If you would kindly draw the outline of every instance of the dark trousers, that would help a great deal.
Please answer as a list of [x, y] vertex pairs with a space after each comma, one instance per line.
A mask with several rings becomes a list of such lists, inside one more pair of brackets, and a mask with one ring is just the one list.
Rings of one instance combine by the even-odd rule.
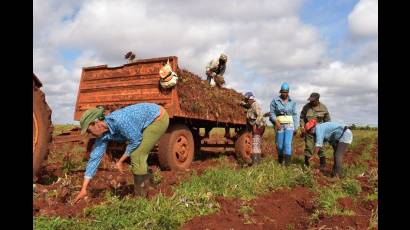
[[347, 151], [348, 145], [347, 143], [339, 142], [338, 143], [332, 144], [332, 145], [334, 152], [334, 156], [333, 175], [335, 176], [341, 176], [342, 168], [343, 154]]

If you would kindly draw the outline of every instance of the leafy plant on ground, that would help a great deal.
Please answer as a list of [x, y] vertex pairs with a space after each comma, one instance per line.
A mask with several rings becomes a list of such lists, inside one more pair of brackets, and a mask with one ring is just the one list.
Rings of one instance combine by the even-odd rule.
[[371, 201], [378, 200], [378, 192], [376, 188], [375, 191], [376, 192], [367, 195], [364, 200], [367, 201]]
[[318, 220], [320, 214], [324, 214], [330, 216], [341, 215], [345, 215], [349, 216], [354, 215], [354, 212], [350, 210], [342, 210], [338, 205], [338, 199], [346, 197], [349, 195], [342, 187], [341, 183], [337, 183], [330, 186], [325, 186], [318, 188], [318, 195], [315, 200], [318, 205], [318, 209], [315, 210], [311, 217], [312, 220]]
[[362, 191], [360, 183], [355, 179], [347, 178], [344, 180], [342, 180], [341, 185], [344, 191], [345, 192], [350, 196], [356, 196]]

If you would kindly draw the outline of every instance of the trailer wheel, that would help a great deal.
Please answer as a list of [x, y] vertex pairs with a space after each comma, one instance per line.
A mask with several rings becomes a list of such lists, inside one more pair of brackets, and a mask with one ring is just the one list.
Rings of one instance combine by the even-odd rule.
[[177, 125], [170, 126], [165, 134], [161, 138], [159, 142], [158, 153], [158, 158], [162, 169], [180, 170], [184, 170], [190, 167], [194, 157], [194, 149], [195, 149], [193, 136], [190, 130], [187, 126], [180, 124], [175, 124]]
[[51, 111], [45, 100], [45, 96], [43, 92], [37, 87], [33, 84], [33, 177], [35, 178], [40, 172], [40, 168], [44, 160], [46, 160], [47, 156], [49, 152], [49, 143], [51, 143], [52, 133], [51, 115]]
[[235, 151], [236, 155], [246, 162], [251, 162], [252, 146], [252, 136], [250, 132], [246, 130], [239, 132], [239, 136], [235, 143]]

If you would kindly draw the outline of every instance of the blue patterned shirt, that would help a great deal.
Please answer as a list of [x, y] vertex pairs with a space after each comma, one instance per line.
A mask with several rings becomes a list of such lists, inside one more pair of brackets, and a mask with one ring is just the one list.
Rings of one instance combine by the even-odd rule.
[[317, 124], [315, 127], [316, 140], [315, 145], [317, 147], [322, 147], [324, 141], [331, 142], [333, 142], [339, 140], [342, 134], [345, 125], [337, 123], [338, 122], [323, 122], [325, 123]]
[[87, 164], [85, 175], [85, 179], [91, 179], [95, 174], [105, 152], [109, 141], [113, 141], [122, 143], [128, 141], [128, 144], [126, 148], [125, 154], [129, 156], [141, 143], [143, 130], [155, 120], [160, 114], [160, 108], [158, 105], [150, 103], [141, 103], [139, 104], [131, 105], [115, 111], [105, 117], [105, 121], [109, 130], [100, 137], [96, 139], [95, 146], [90, 155], [90, 158]]
[[288, 98], [288, 102], [285, 104], [279, 95], [272, 100], [270, 107], [270, 114], [271, 112], [270, 120], [273, 124], [276, 120], [276, 117], [280, 115], [287, 115], [292, 116], [295, 128], [298, 123], [299, 125], [298, 118], [296, 108], [296, 102], [289, 97]]

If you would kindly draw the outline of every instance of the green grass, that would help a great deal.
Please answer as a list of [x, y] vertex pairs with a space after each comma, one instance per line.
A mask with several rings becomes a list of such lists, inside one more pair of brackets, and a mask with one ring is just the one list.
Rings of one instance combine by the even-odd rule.
[[288, 224], [287, 223], [286, 228], [288, 230], [294, 230], [295, 229], [295, 225], [292, 223]]
[[[315, 200], [318, 206], [311, 217], [312, 220], [318, 220], [320, 214], [324, 214], [329, 216], [340, 215], [345, 215], [350, 216], [356, 214], [351, 210], [342, 210], [337, 203], [338, 199], [346, 197], [352, 197], [354, 202], [355, 202], [362, 190], [360, 182], [354, 178], [365, 173], [369, 173], [370, 181], [376, 181], [373, 183], [377, 184], [377, 170], [368, 170], [368, 166], [367, 161], [371, 159], [371, 151], [375, 139], [377, 135], [377, 131], [373, 131], [355, 130], [353, 142], [349, 148], [352, 149], [356, 148], [360, 145], [366, 144], [365, 145], [360, 155], [356, 157], [354, 163], [350, 165], [345, 165], [343, 169], [343, 179], [336, 182], [329, 186], [315, 187], [317, 194], [317, 196]], [[375, 193], [367, 196], [366, 200], [377, 200], [377, 186]], [[326, 154], [332, 153], [331, 148], [326, 149]]]
[[347, 178], [341, 181], [341, 183], [342, 189], [350, 196], [357, 196], [362, 191], [360, 183], [355, 179]]
[[378, 200], [378, 192], [377, 189], [374, 193], [370, 194], [367, 195], [364, 200], [367, 201], [371, 201]]
[[365, 143], [367, 143], [365, 147], [360, 155], [357, 159], [359, 162], [363, 162], [366, 161], [371, 160], [371, 149], [372, 149], [374, 144], [373, 143], [373, 139], [369, 139], [371, 140], [367, 140], [369, 141]]
[[[365, 144], [364, 148], [361, 153], [355, 160], [352, 164], [348, 165], [345, 167], [343, 169], [342, 175], [346, 177], [353, 178], [364, 173], [368, 171], [368, 165], [367, 161], [372, 159], [371, 158], [371, 150], [373, 146], [374, 137], [362, 137], [360, 140], [355, 143], [356, 145], [364, 143]], [[363, 130], [358, 130], [361, 131]]]
[[38, 217], [33, 218], [33, 229], [51, 230], [60, 229], [81, 229], [79, 228], [75, 228], [76, 224], [80, 221], [76, 220], [68, 219], [57, 217], [50, 218], [42, 216]]
[[[299, 167], [294, 165], [287, 168], [277, 164], [272, 157], [268, 157], [262, 164], [253, 167], [235, 170], [226, 158], [220, 158], [217, 166], [206, 170], [199, 176], [193, 175], [188, 181], [184, 181], [174, 188], [174, 193], [171, 198], [160, 194], [149, 200], [127, 197], [123, 199], [110, 195], [104, 204], [86, 209], [84, 214], [87, 219], [83, 220], [74, 219], [68, 220], [53, 218], [36, 217], [33, 224], [35, 229], [140, 229], [176, 229], [184, 223], [196, 216], [206, 215], [217, 211], [220, 205], [215, 201], [215, 196], [222, 196], [250, 200], [266, 192], [286, 187], [292, 187], [299, 184], [304, 185], [309, 185], [314, 182], [310, 171], [304, 171]], [[252, 218], [245, 221], [252, 222]]]
[[320, 214], [324, 214], [330, 216], [341, 215], [345, 215], [349, 216], [354, 215], [354, 212], [350, 210], [342, 210], [338, 205], [337, 201], [341, 198], [347, 197], [348, 193], [344, 190], [340, 184], [334, 184], [330, 186], [326, 186], [319, 188], [317, 192], [318, 196], [315, 200], [318, 205], [318, 209], [315, 210], [311, 217], [312, 220], [318, 220]]
[[[367, 164], [357, 164], [345, 167], [347, 177], [331, 186], [319, 188], [314, 179], [311, 170], [302, 168], [303, 156], [294, 156], [293, 163], [290, 167], [279, 166], [272, 156], [268, 155], [261, 164], [247, 168], [235, 170], [233, 165], [224, 157], [218, 158], [217, 166], [206, 170], [198, 177], [194, 171], [189, 180], [181, 182], [178, 186], [173, 187], [174, 194], [170, 197], [166, 197], [161, 193], [149, 200], [130, 197], [120, 198], [108, 192], [105, 201], [100, 205], [85, 209], [83, 215], [84, 219], [67, 219], [56, 217], [34, 217], [33, 224], [34, 229], [176, 229], [194, 217], [208, 214], [218, 211], [219, 207], [215, 197], [220, 196], [240, 199], [247, 201], [255, 198], [264, 193], [278, 189], [300, 185], [315, 189], [317, 196], [315, 200], [319, 207], [311, 217], [316, 218], [322, 213], [330, 215], [355, 215], [351, 210], [341, 210], [337, 204], [337, 199], [348, 196], [356, 197], [361, 191], [360, 184], [353, 177], [367, 171]], [[355, 130], [353, 145], [355, 146], [366, 141], [371, 141], [378, 135], [376, 131]], [[65, 152], [69, 152], [73, 156], [81, 155], [84, 149], [80, 147], [76, 147], [70, 150], [67, 146], [57, 152], [53, 152], [51, 160], [63, 162]], [[84, 162], [82, 162], [81, 157], [68, 158], [74, 162], [66, 162], [68, 171], [86, 167]], [[254, 208], [244, 204], [239, 211], [245, 215], [245, 223], [253, 223], [253, 219], [248, 217]], [[274, 129], [268, 126], [263, 137], [265, 143], [274, 143]], [[377, 184], [377, 170], [369, 172], [372, 181]], [[213, 129], [211, 134], [224, 135], [224, 128]], [[370, 151], [371, 147], [365, 147], [364, 154], [358, 161], [363, 161], [367, 159], [366, 151]], [[296, 137], [294, 146], [304, 145], [302, 139]], [[156, 182], [161, 181], [161, 174], [157, 171], [154, 177]], [[375, 193], [368, 196], [369, 200], [377, 199], [377, 186]], [[373, 214], [369, 224], [377, 222], [377, 214]], [[291, 223], [287, 229], [293, 229]]]
[[359, 145], [363, 143], [373, 143], [378, 134], [378, 131], [360, 130], [353, 130], [353, 141], [351, 145], [349, 147], [350, 151], [352, 149], [354, 149]]
[[351, 210], [344, 210], [339, 207], [338, 203], [338, 199], [348, 197], [352, 197], [354, 202], [362, 190], [359, 181], [349, 178], [344, 179], [340, 180], [329, 186], [315, 187], [316, 193], [317, 191], [317, 196], [315, 200], [318, 205], [318, 209], [315, 210], [311, 217], [311, 220], [318, 220], [320, 214], [324, 214], [330, 216], [340, 215], [345, 216], [351, 216], [356, 214]]
[[176, 190], [176, 193], [190, 194], [211, 192], [215, 195], [220, 196], [236, 198], [247, 200], [253, 199], [257, 196], [270, 190], [286, 187], [291, 187], [299, 183], [297, 182], [309, 183], [311, 179], [307, 178], [313, 176], [309, 173], [305, 173], [300, 167], [293, 165], [288, 168], [278, 165], [270, 155], [259, 165], [239, 170], [233, 170], [231, 166], [221, 163], [220, 166], [216, 167], [211, 170], [206, 170], [200, 177], [192, 177], [190, 181], [183, 182]]

